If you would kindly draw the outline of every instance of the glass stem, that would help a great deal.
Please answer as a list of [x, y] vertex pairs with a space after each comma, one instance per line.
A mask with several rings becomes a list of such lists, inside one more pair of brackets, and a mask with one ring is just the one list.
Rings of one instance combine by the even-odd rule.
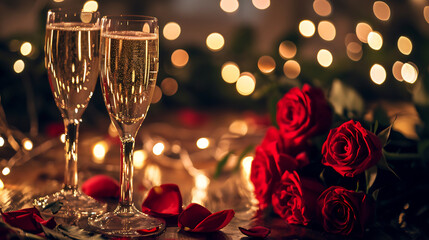
[[121, 174], [120, 179], [121, 193], [119, 203], [122, 213], [131, 213], [134, 206], [133, 203], [133, 152], [135, 143], [135, 139], [132, 137], [128, 138], [122, 139], [121, 154], [121, 170], [120, 168]]
[[78, 157], [77, 153], [78, 147], [78, 138], [79, 120], [65, 120], [65, 134], [66, 138], [65, 142], [66, 160], [64, 179], [64, 184], [63, 189], [67, 191], [71, 190], [72, 191], [76, 191], [78, 187], [78, 174], [77, 163]]

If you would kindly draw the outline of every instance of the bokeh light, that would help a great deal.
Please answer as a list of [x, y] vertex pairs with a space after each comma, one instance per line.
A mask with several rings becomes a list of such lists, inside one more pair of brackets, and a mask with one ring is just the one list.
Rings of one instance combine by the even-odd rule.
[[229, 127], [229, 131], [232, 133], [240, 135], [246, 135], [248, 131], [248, 126], [246, 122], [247, 121], [240, 120], [236, 120], [232, 122]]
[[0, 147], [3, 147], [5, 143], [5, 142], [4, 138], [0, 136]]
[[390, 16], [390, 7], [385, 2], [381, 1], [375, 1], [373, 5], [373, 11], [375, 16], [380, 20], [385, 21], [389, 20]]
[[270, 0], [252, 0], [252, 4], [253, 4], [255, 8], [262, 10], [267, 9], [270, 5]]
[[275, 61], [272, 57], [268, 56], [264, 56], [260, 57], [257, 64], [259, 69], [261, 72], [266, 74], [270, 73], [275, 69], [276, 65]]
[[174, 22], [170, 22], [166, 24], [163, 29], [163, 36], [168, 40], [173, 40], [177, 39], [180, 35], [181, 31], [180, 25], [178, 23]]
[[283, 67], [284, 75], [290, 79], [294, 79], [298, 77], [301, 71], [301, 69], [300, 65], [297, 61], [293, 60], [290, 60], [286, 61]]
[[60, 135], [60, 141], [63, 143], [65, 143], [66, 139], [66, 133], [65, 135], [64, 133]]
[[317, 15], [318, 14], [320, 16], [327, 16], [331, 14], [332, 10], [331, 4], [326, 0], [315, 0], [313, 3], [313, 8]]
[[309, 20], [304, 20], [299, 23], [299, 32], [305, 37], [310, 37], [314, 35], [315, 31], [315, 26], [313, 22]]
[[230, 13], [234, 12], [239, 8], [239, 4], [238, 0], [221, 0], [220, 3], [220, 8], [224, 11], [228, 13]]
[[162, 96], [162, 91], [160, 87], [156, 86], [155, 87], [151, 102], [153, 104], [157, 103], [161, 100]]
[[380, 85], [386, 80], [386, 71], [383, 66], [382, 66], [379, 64], [375, 64], [371, 67], [370, 72], [370, 76], [372, 81], [377, 84]]
[[411, 53], [413, 46], [411, 41], [408, 37], [402, 36], [398, 39], [397, 45], [400, 52], [405, 55], [409, 55]]
[[392, 73], [395, 79], [399, 81], [403, 81], [401, 70], [402, 70], [403, 62], [399, 61], [397, 61], [393, 64], [392, 69]]
[[327, 41], [331, 41], [335, 38], [336, 34], [336, 29], [333, 23], [329, 21], [322, 21], [320, 22], [319, 22], [317, 30], [318, 30], [318, 33], [321, 38]]
[[32, 49], [32, 46], [30, 42], [25, 42], [21, 45], [20, 50], [20, 51], [23, 56], [27, 56], [31, 53]]
[[347, 55], [351, 60], [355, 61], [359, 61], [361, 58], [363, 54], [362, 51], [362, 46], [360, 42], [350, 42], [347, 46]]
[[172, 64], [177, 67], [180, 68], [185, 67], [189, 60], [189, 56], [188, 54], [185, 50], [181, 49], [177, 49], [172, 53], [171, 58]]
[[92, 1], [88, 1], [84, 4], [83, 9], [82, 11], [85, 12], [96, 12], [98, 8], [98, 3], [96, 1], [90, 0]]
[[372, 29], [370, 25], [366, 23], [362, 22], [361, 22], [356, 25], [356, 35], [361, 42], [366, 43], [367, 43], [368, 36], [371, 31], [372, 33]]
[[25, 150], [29, 150], [28, 151], [33, 149], [33, 142], [29, 139], [25, 138], [27, 139], [23, 139], [22, 142], [22, 144]]
[[136, 169], [142, 169], [144, 166], [146, 160], [148, 156], [146, 151], [142, 150], [135, 150], [133, 156], [133, 164]]
[[429, 22], [429, 6], [425, 6], [423, 10], [423, 14], [425, 19], [428, 24]]
[[324, 67], [328, 67], [332, 64], [333, 60], [333, 57], [330, 51], [326, 49], [321, 49], [317, 54], [317, 60], [320, 65]]
[[166, 78], [162, 80], [161, 85], [160, 84], [163, 94], [164, 94], [168, 96], [172, 96], [173, 95], [177, 92], [178, 88], [178, 84], [176, 80], [172, 78]]
[[109, 136], [114, 137], [118, 137], [118, 135], [119, 135], [115, 126], [111, 123], [110, 124], [108, 128], [108, 132]]
[[236, 88], [239, 94], [245, 96], [250, 95], [255, 89], [256, 82], [254, 77], [253, 74], [252, 74], [248, 72], [243, 72], [236, 82]]
[[367, 40], [368, 44], [372, 49], [377, 50], [381, 49], [381, 48], [383, 44], [383, 40], [381, 34], [377, 32], [369, 32]]
[[162, 154], [165, 148], [165, 147], [164, 143], [160, 142], [159, 142], [154, 145], [152, 150], [153, 154], [157, 155], [158, 156]]
[[206, 44], [209, 49], [213, 51], [218, 51], [222, 49], [224, 45], [225, 42], [223, 36], [219, 33], [215, 33], [217, 32], [209, 34], [206, 40]]
[[237, 64], [233, 62], [225, 62], [227, 63], [223, 64], [221, 72], [221, 75], [224, 81], [228, 83], [235, 83], [239, 77], [240, 75], [240, 70]]
[[416, 66], [410, 62], [403, 64], [403, 65], [401, 69], [401, 74], [404, 81], [408, 83], [412, 84], [417, 80], [418, 74], [418, 70]]
[[9, 167], [5, 167], [4, 169], [3, 167], [2, 174], [5, 176], [9, 175], [11, 171]]
[[24, 70], [25, 66], [24, 61], [20, 59], [16, 61], [13, 66], [14, 71], [19, 74], [20, 73]]
[[4, 189], [4, 184], [2, 180], [0, 178], [0, 190]]
[[196, 142], [196, 146], [200, 149], [205, 149], [209, 147], [210, 143], [209, 139], [207, 138], [199, 138]]
[[284, 59], [288, 59], [292, 58], [296, 55], [297, 51], [297, 47], [296, 46], [293, 42], [289, 41], [283, 41], [279, 46], [279, 52], [280, 56]]
[[99, 141], [94, 145], [92, 153], [93, 153], [94, 158], [94, 162], [100, 164], [104, 162], [104, 159], [106, 154], [108, 150], [108, 146], [107, 142], [103, 141]]

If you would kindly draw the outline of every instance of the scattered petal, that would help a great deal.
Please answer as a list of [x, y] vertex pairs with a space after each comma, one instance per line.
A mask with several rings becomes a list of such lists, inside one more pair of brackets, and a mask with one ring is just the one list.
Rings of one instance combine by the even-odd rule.
[[178, 216], [182, 211], [182, 197], [179, 188], [176, 184], [162, 184], [164, 185], [154, 187], [150, 189], [148, 194], [146, 198], [142, 204], [142, 211], [147, 214], [158, 217], [167, 217]]
[[262, 226], [256, 226], [249, 229], [244, 229], [246, 228], [239, 227], [239, 229], [243, 234], [248, 236], [251, 237], [265, 238], [266, 237], [270, 234], [271, 230], [269, 228]]
[[45, 221], [41, 216], [39, 211], [35, 207], [31, 208], [27, 208], [15, 211], [6, 212], [6, 213], [1, 212], [4, 221], [10, 225], [21, 229], [26, 232], [33, 233], [39, 233], [43, 232], [42, 226], [39, 224], [42, 224], [47, 227], [52, 228], [56, 226], [55, 221], [51, 218]]
[[82, 184], [82, 191], [87, 195], [96, 199], [111, 198], [119, 198], [120, 192], [120, 187], [118, 181], [108, 176], [104, 175], [97, 175], [92, 177], [86, 181]]
[[226, 226], [231, 220], [234, 217], [235, 213], [232, 209], [220, 211], [215, 213], [211, 213], [208, 209], [200, 205], [195, 203], [191, 203], [179, 216], [178, 221], [178, 227], [186, 231], [193, 232], [214, 232], [219, 230]]

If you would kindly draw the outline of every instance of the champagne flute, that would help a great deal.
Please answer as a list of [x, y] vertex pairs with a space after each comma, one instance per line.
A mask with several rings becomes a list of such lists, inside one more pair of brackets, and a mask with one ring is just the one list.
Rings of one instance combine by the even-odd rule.
[[149, 108], [155, 85], [158, 69], [158, 58], [159, 52], [157, 19], [153, 17], [139, 16], [106, 16], [102, 18], [101, 29], [101, 85], [106, 107], [112, 122], [118, 132], [121, 142], [121, 166], [120, 181], [121, 191], [119, 203], [114, 211], [105, 213], [98, 216], [89, 218], [89, 225], [93, 227], [98, 231], [107, 235], [128, 237], [159, 234], [165, 227], [165, 221], [144, 214], [135, 207], [133, 201], [133, 151], [137, 132], [145, 118]]
[[[64, 206], [54, 216], [63, 217], [86, 216], [103, 212], [105, 206], [84, 194], [78, 188], [78, 170], [77, 166], [78, 156], [78, 130], [82, 119], [81, 117], [87, 106], [93, 93], [98, 78], [100, 61], [99, 52], [100, 30], [100, 14], [96, 12], [69, 11], [60, 9], [48, 10], [45, 37], [45, 66], [47, 70], [50, 85], [55, 102], [61, 113], [65, 127], [65, 155], [66, 161], [63, 188], [57, 192], [34, 200], [33, 204], [37, 207], [42, 208], [59, 200]], [[49, 210], [43, 213], [49, 215]]]

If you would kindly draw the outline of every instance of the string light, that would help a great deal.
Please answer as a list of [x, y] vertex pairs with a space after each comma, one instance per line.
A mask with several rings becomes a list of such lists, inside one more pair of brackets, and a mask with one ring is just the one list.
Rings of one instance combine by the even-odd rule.
[[255, 8], [262, 10], [267, 9], [270, 5], [270, 0], [252, 0], [252, 4], [256, 7]]
[[370, 25], [366, 23], [362, 22], [361, 22], [356, 25], [356, 35], [361, 42], [366, 43], [367, 43], [368, 36], [371, 31], [372, 33], [372, 29]]
[[413, 46], [411, 41], [408, 37], [402, 36], [398, 39], [397, 45], [400, 52], [405, 55], [409, 55], [411, 53]]
[[178, 88], [178, 84], [176, 80], [172, 78], [165, 78], [161, 83], [161, 87], [163, 94], [168, 95], [166, 96], [171, 96], [175, 94], [177, 92]]
[[151, 102], [153, 104], [157, 103], [161, 100], [162, 96], [162, 91], [160, 87], [156, 86], [155, 87]]
[[321, 38], [327, 41], [331, 41], [335, 38], [336, 34], [336, 29], [333, 23], [329, 21], [320, 21], [318, 25], [318, 33]]
[[133, 164], [136, 169], [142, 169], [144, 166], [145, 162], [147, 158], [147, 152], [143, 150], [135, 150], [133, 156]]
[[32, 44], [29, 42], [25, 42], [21, 45], [20, 50], [20, 51], [23, 56], [27, 56], [31, 53], [32, 49]]
[[215, 33], [217, 32], [209, 34], [206, 40], [206, 44], [209, 49], [213, 51], [218, 51], [222, 49], [224, 45], [225, 42], [223, 36], [219, 33]]
[[171, 58], [172, 64], [177, 67], [180, 68], [185, 67], [189, 60], [189, 56], [188, 54], [185, 50], [181, 49], [177, 49], [172, 53]]
[[330, 51], [326, 49], [320, 49], [317, 55], [317, 60], [320, 65], [324, 67], [328, 67], [332, 64], [333, 60], [333, 57]]
[[296, 46], [293, 42], [289, 41], [283, 41], [279, 46], [279, 52], [280, 56], [284, 59], [288, 59], [292, 58], [296, 55], [297, 51], [297, 47]]
[[4, 138], [0, 136], [0, 147], [3, 147], [5, 143], [5, 142]]
[[314, 35], [315, 31], [315, 26], [313, 22], [309, 20], [304, 20], [299, 23], [299, 32], [305, 37], [310, 37]]
[[232, 13], [236, 11], [239, 7], [239, 3], [238, 0], [221, 0], [220, 3], [220, 8], [224, 11], [228, 13]]
[[163, 36], [168, 40], [173, 40], [177, 39], [180, 35], [181, 31], [181, 28], [179, 24], [175, 22], [170, 22], [166, 24], [163, 29]]
[[401, 69], [401, 75], [404, 81], [408, 83], [413, 84], [417, 79], [418, 75], [418, 71], [416, 67], [410, 62], [403, 64], [403, 65]]
[[382, 1], [375, 1], [373, 5], [373, 11], [375, 16], [380, 20], [385, 21], [389, 20], [390, 16], [390, 10], [389, 5]]
[[83, 9], [82, 11], [85, 12], [96, 12], [98, 8], [98, 3], [95, 1], [90, 0], [92, 1], [88, 1], [84, 4]]
[[381, 48], [383, 44], [383, 40], [381, 34], [377, 32], [369, 32], [367, 40], [368, 44], [372, 49], [377, 50], [381, 49]]
[[324, 17], [330, 15], [332, 10], [331, 4], [326, 0], [315, 0], [313, 3], [313, 8], [317, 15]]
[[13, 66], [14, 71], [19, 74], [20, 73], [24, 70], [25, 66], [24, 61], [20, 59], [16, 61]]
[[264, 56], [260, 57], [257, 64], [259, 69], [261, 72], [266, 74], [270, 73], [274, 70], [276, 66], [275, 61], [272, 57], [268, 56]]
[[200, 149], [205, 149], [209, 147], [210, 143], [209, 139], [205, 138], [199, 138], [196, 142], [196, 146]]
[[2, 174], [5, 176], [9, 175], [11, 171], [9, 167], [5, 167], [4, 169], [3, 167]]
[[256, 83], [254, 76], [251, 73], [247, 72], [243, 72], [236, 82], [236, 89], [240, 95], [246, 96], [250, 95], [254, 91]]
[[24, 149], [29, 151], [32, 150], [33, 146], [33, 144], [31, 140], [26, 138], [25, 140], [24, 138], [22, 142]]
[[375, 64], [371, 67], [370, 72], [370, 76], [372, 81], [377, 84], [380, 85], [385, 81], [386, 77], [386, 72], [384, 68], [384, 67], [379, 64]]
[[228, 83], [235, 83], [238, 79], [240, 75], [240, 70], [237, 64], [233, 62], [225, 62], [227, 63], [223, 64], [221, 72], [221, 75], [224, 81]]
[[392, 69], [392, 73], [395, 79], [399, 81], [403, 81], [401, 70], [402, 70], [403, 63], [401, 61], [397, 61], [393, 64]]
[[161, 142], [159, 142], [154, 145], [152, 150], [153, 154], [157, 155], [158, 156], [162, 154], [165, 148], [165, 145]]
[[286, 61], [283, 67], [284, 75], [290, 79], [294, 79], [298, 77], [301, 71], [301, 69], [300, 65], [297, 61], [293, 60], [290, 60]]

